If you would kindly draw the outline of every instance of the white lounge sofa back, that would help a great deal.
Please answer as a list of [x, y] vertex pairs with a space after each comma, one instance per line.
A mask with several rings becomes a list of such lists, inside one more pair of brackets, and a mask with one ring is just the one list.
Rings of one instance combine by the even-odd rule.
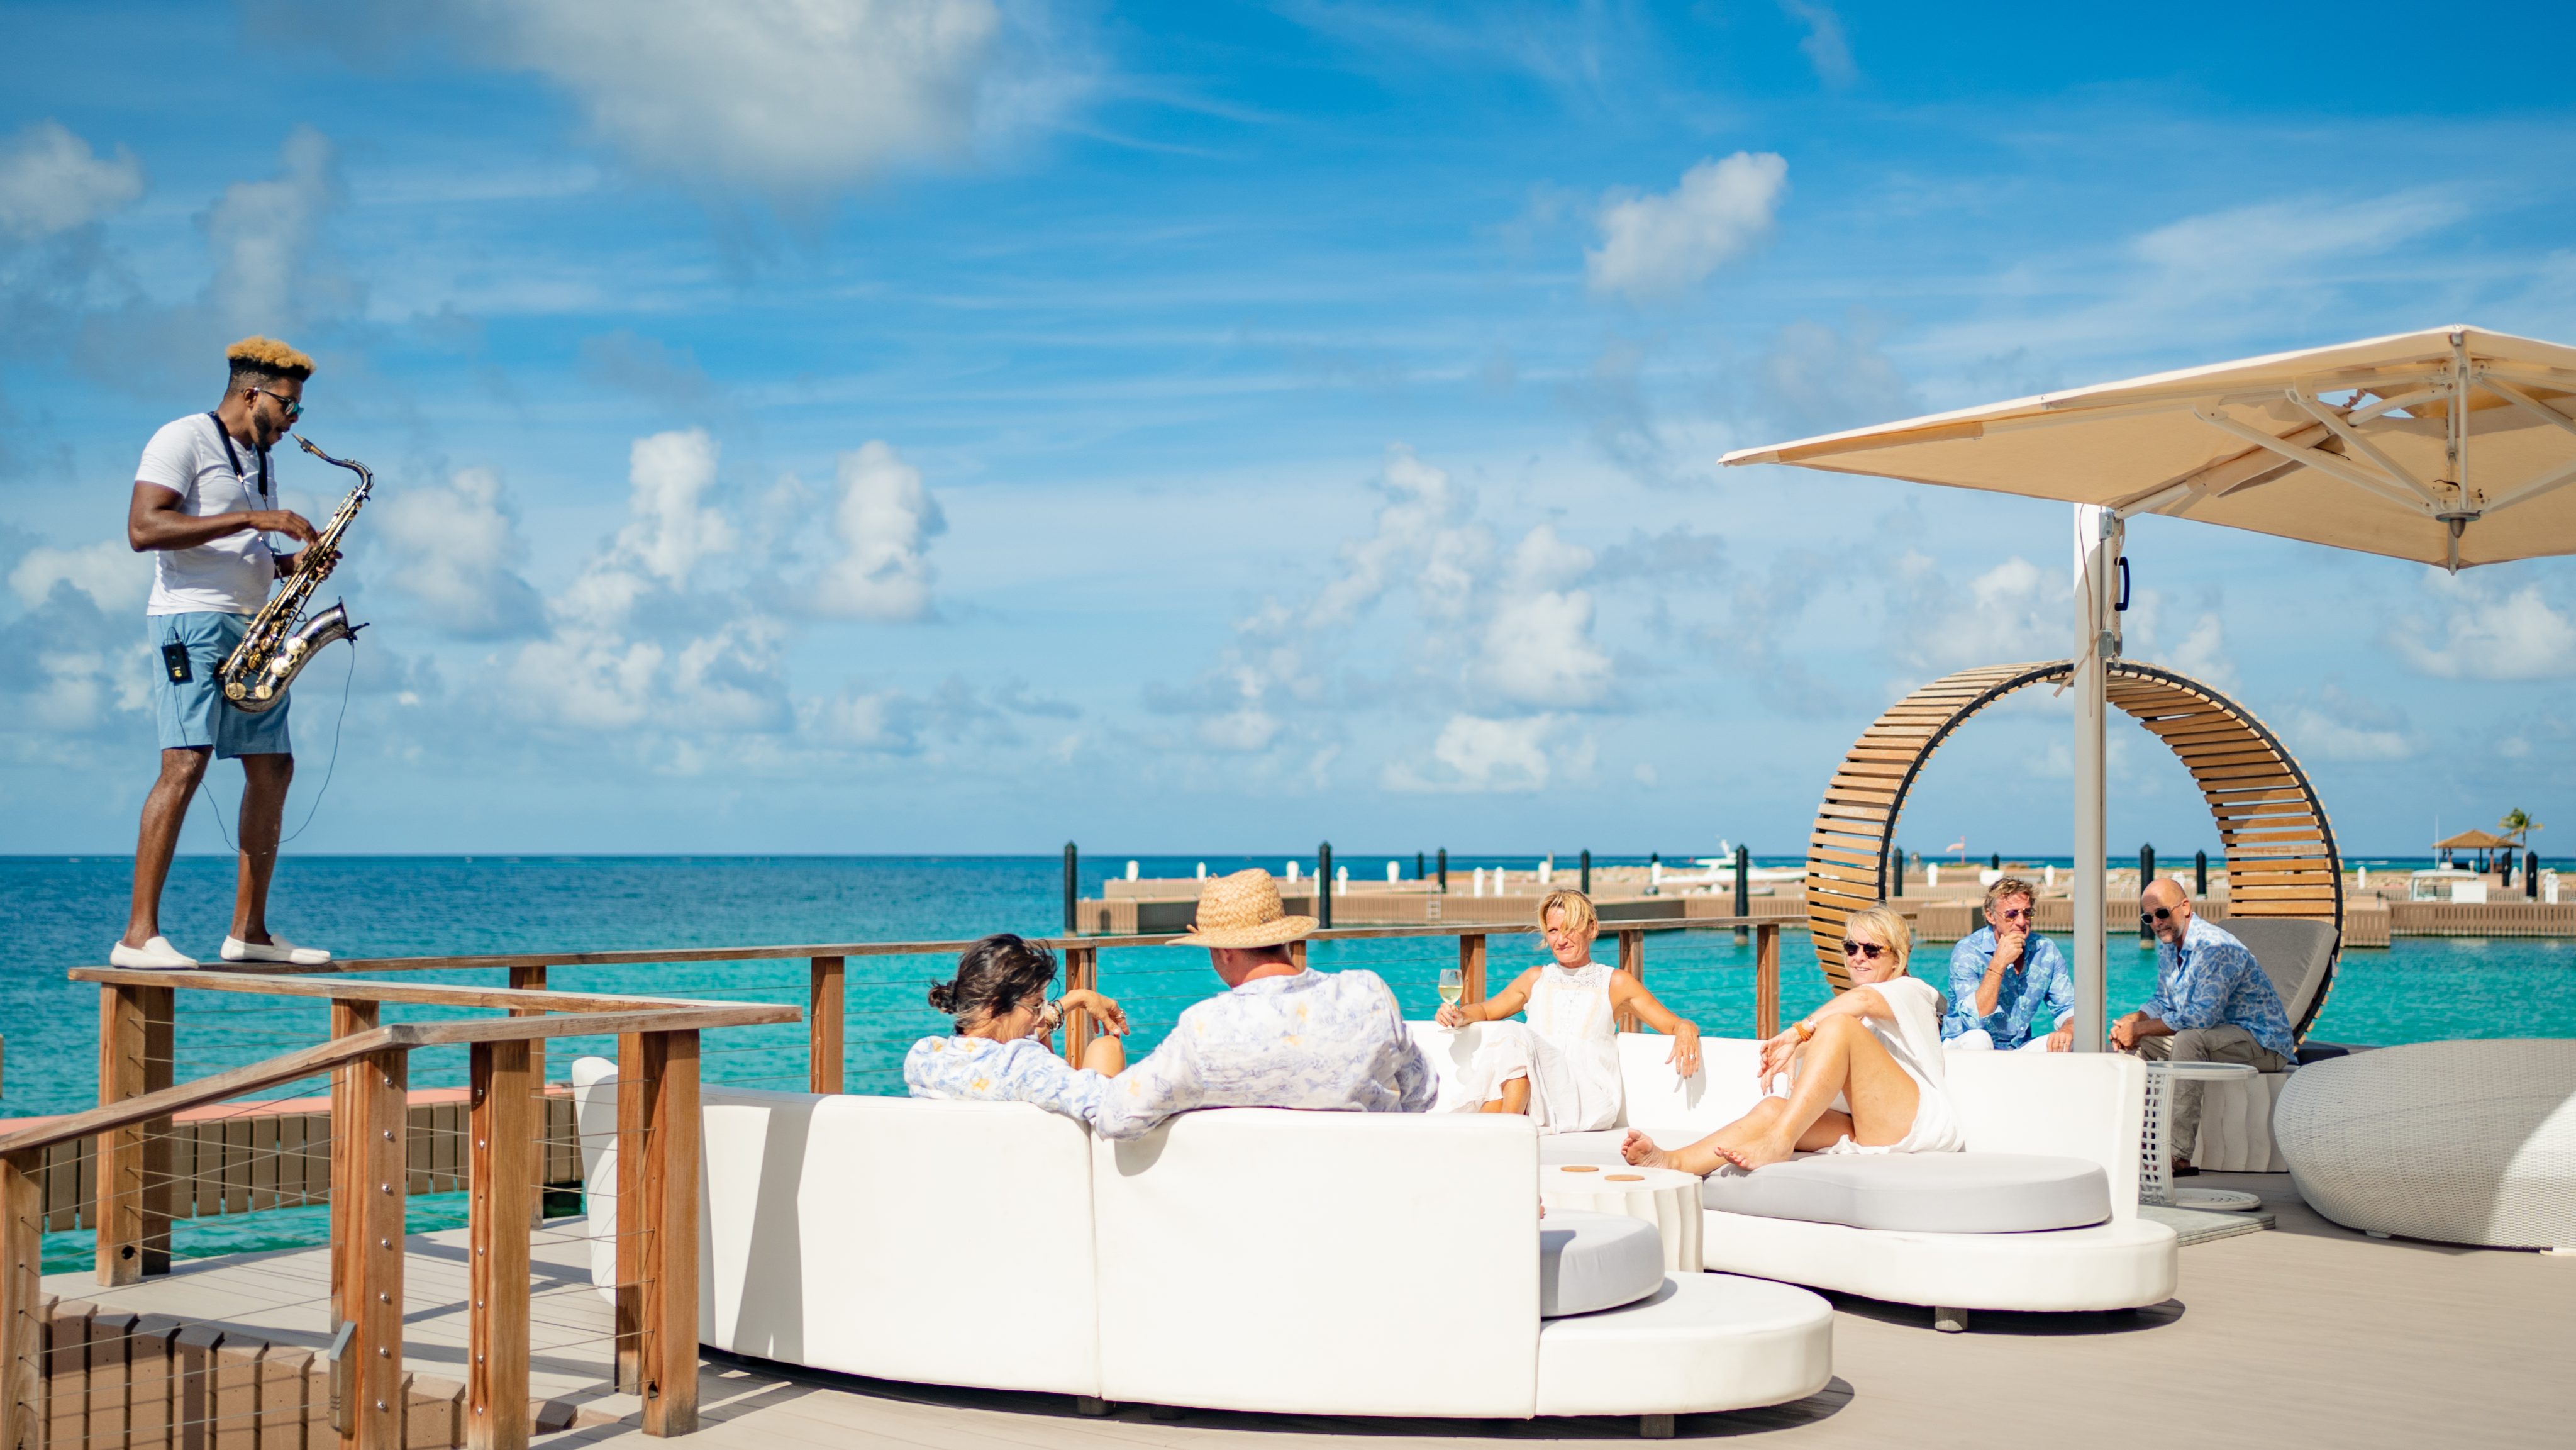
[[[1946, 1052], [1946, 1084], [1957, 1109], [1969, 1151], [2074, 1157], [2098, 1164], [2106, 1173], [2114, 1219], [2135, 1218], [2146, 1080], [2144, 1063], [2124, 1054]], [[1741, 1117], [1759, 1097], [1757, 1040], [1704, 1037], [1701, 1070], [1689, 1079], [1679, 1079], [1668, 1062], [1672, 1039], [1656, 1034], [1622, 1033], [1619, 1038], [1624, 1107], [1620, 1133], [1577, 1135], [1578, 1144], [1541, 1139], [1542, 1152], [1553, 1158], [1565, 1150], [1595, 1157], [1630, 1126], [1644, 1128], [1664, 1146], [1690, 1141]], [[1410, 1024], [1442, 1078], [1442, 1109], [1456, 1102], [1455, 1074], [1473, 1052], [1479, 1025], [1453, 1031], [1426, 1022]]]
[[1241, 1109], [1182, 1115], [1140, 1140], [1092, 1143], [1091, 1185], [1097, 1206], [1102, 1396], [1108, 1399], [1280, 1412], [1526, 1417], [1536, 1413], [1540, 1294], [1534, 1245], [1538, 1229], [1536, 1136], [1526, 1119], [1483, 1116], [1431, 1117]]

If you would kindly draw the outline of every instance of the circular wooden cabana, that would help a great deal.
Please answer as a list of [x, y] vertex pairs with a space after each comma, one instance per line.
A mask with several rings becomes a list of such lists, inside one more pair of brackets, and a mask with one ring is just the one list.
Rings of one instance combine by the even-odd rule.
[[[2310, 780], [2277, 736], [2246, 710], [2210, 687], [2168, 670], [2127, 660], [2108, 663], [2106, 697], [2170, 747], [2194, 778], [2211, 809], [2227, 865], [2230, 916], [2287, 916], [2326, 920], [2342, 934], [2343, 892], [2340, 860], [2325, 809]], [[1847, 915], [1888, 897], [1887, 885], [1903, 871], [1893, 840], [1908, 795], [1925, 764], [1958, 727], [1998, 699], [2029, 686], [2064, 682], [2072, 672], [2069, 661], [1986, 667], [1955, 673], [1925, 685], [1885, 711], [1855, 742], [1827, 786], [1810, 842], [1805, 879], [1807, 911], [1818, 962], [1837, 992], [1850, 985], [1838, 947]], [[2303, 1035], [2328, 996], [2330, 975], [2295, 1026]]]

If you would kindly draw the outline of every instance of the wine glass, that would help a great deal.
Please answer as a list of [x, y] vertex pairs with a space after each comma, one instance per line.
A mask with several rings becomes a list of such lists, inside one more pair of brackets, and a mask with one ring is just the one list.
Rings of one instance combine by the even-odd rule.
[[1446, 1006], [1458, 1006], [1463, 994], [1463, 977], [1461, 969], [1448, 966], [1439, 972], [1437, 989], [1440, 1000]]

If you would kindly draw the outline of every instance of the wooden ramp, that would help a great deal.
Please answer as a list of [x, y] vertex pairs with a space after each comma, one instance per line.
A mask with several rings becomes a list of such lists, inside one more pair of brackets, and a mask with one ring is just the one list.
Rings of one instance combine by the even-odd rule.
[[[1891, 1445], [2171, 1450], [2173, 1446], [2426, 1445], [2563, 1446], [2576, 1414], [2576, 1378], [2562, 1372], [2565, 1348], [2576, 1343], [2576, 1258], [2372, 1240], [2317, 1219], [2292, 1195], [2286, 1175], [2210, 1175], [2200, 1182], [2262, 1193], [2278, 1228], [2186, 1248], [2178, 1299], [2136, 1314], [2085, 1316], [1980, 1315], [1968, 1335], [1935, 1334], [1925, 1310], [1838, 1298], [1835, 1384], [1805, 1402], [1758, 1412], [1681, 1418], [1679, 1437], [1882, 1450]], [[963, 1450], [1036, 1450], [1040, 1447], [1320, 1450], [1633, 1440], [1634, 1421], [1421, 1422], [1256, 1415], [1190, 1410], [1169, 1421], [1138, 1405], [1090, 1419], [1063, 1397], [946, 1390], [719, 1360], [701, 1370], [702, 1430], [680, 1443], [716, 1447], [959, 1447]], [[580, 1226], [550, 1225], [536, 1248], [534, 1386], [589, 1420], [537, 1443], [644, 1446], [635, 1399], [606, 1394], [609, 1309], [589, 1286]], [[80, 1273], [49, 1277], [48, 1291], [134, 1313], [229, 1313], [244, 1332], [318, 1346], [328, 1274], [320, 1250], [204, 1262], [127, 1289], [100, 1290]], [[457, 1377], [464, 1315], [461, 1235], [446, 1232], [412, 1238], [405, 1342], [415, 1376]]]

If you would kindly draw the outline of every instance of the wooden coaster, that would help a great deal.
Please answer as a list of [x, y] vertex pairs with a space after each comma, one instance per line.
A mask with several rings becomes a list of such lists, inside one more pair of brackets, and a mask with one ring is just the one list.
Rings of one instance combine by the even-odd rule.
[[1644, 1181], [1642, 1175], [1632, 1174], [1610, 1174], [1605, 1176], [1605, 1181], [1618, 1182], [1637, 1182]]
[[1560, 1165], [1560, 1171], [1572, 1173], [1588, 1173], [1601, 1171], [1594, 1165]]

